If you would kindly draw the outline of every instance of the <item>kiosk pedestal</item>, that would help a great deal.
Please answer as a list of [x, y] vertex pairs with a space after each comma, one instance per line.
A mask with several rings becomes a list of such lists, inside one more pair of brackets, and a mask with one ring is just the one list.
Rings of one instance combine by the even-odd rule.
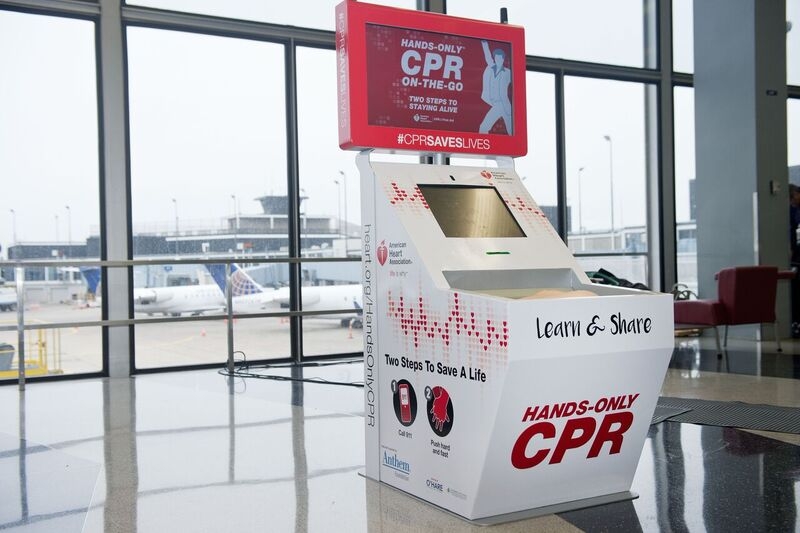
[[528, 511], [554, 512], [627, 498], [673, 346], [672, 301], [668, 295], [591, 284], [505, 158], [500, 169], [373, 162], [364, 151], [358, 157], [362, 195], [366, 416], [366, 475], [472, 520]]

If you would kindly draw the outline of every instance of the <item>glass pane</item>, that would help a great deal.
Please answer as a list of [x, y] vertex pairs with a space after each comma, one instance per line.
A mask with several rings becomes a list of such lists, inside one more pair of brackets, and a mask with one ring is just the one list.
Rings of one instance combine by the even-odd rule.
[[[297, 48], [298, 123], [299, 151], [300, 160], [301, 228], [302, 257], [332, 257], [359, 256], [361, 252], [360, 226], [361, 216], [359, 174], [355, 165], [356, 153], [340, 150], [338, 144], [336, 93], [336, 64], [334, 51], [308, 48]], [[321, 91], [319, 87], [327, 87], [332, 90]]]
[[171, 254], [259, 254], [280, 252], [287, 244], [284, 82], [283, 46], [272, 44], [185, 33], [129, 27], [128, 38], [131, 150], [131, 182], [135, 257]]
[[697, 293], [697, 254], [696, 221], [695, 215], [696, 207], [694, 192], [695, 182], [695, 139], [694, 116], [694, 88], [676, 87], [674, 91], [674, 140], [675, 162], [676, 243], [677, 261], [677, 281]]
[[673, 26], [673, 70], [677, 72], [694, 73], [693, 54], [693, 0], [673, 0], [672, 6]]
[[647, 285], [648, 276], [647, 261], [647, 256], [603, 256], [599, 257], [585, 256], [576, 256], [577, 262], [584, 271], [589, 272], [596, 271], [602, 268], [612, 273], [618, 278], [627, 280], [633, 283], [642, 283]]
[[791, 85], [800, 85], [800, 0], [786, 0], [787, 36], [787, 83]]
[[[128, 4], [223, 17], [328, 30], [334, 30], [334, 9], [342, 0], [304, 0], [300, 2], [281, 2], [278, 8], [274, 2], [255, 2], [251, 0], [204, 1], [190, 0], [129, 0]], [[372, 3], [410, 9], [414, 9], [416, 4], [415, 0], [373, 0]]]
[[[102, 331], [100, 327], [76, 327], [71, 326], [32, 330], [25, 332], [25, 364], [26, 378], [72, 374], [96, 373], [102, 371]], [[25, 322], [31, 324], [43, 324], [65, 322], [74, 320], [79, 321], [101, 320], [100, 308], [94, 308], [80, 311], [75, 307], [69, 307], [62, 304], [44, 305], [31, 304], [25, 311]], [[17, 349], [18, 336], [16, 331], [1, 331], [0, 336], [0, 380], [16, 380], [18, 376], [20, 354]], [[2, 317], [0, 325], [16, 324], [15, 315], [13, 320]]]
[[[515, 159], [515, 168], [523, 183], [558, 232], [557, 209], [557, 169], [555, 118], [555, 92], [554, 75], [528, 71], [526, 77], [526, 95], [528, 138], [528, 155]], [[477, 166], [496, 166], [493, 162], [478, 158], [463, 158], [453, 157], [450, 161], [454, 165]]]
[[[77, 269], [68, 264], [69, 259], [98, 258], [98, 249], [88, 245], [99, 233], [99, 185], [95, 41], [95, 24], [87, 21], [0, 11], [0, 181], [2, 188], [0, 195], [0, 248], [7, 259], [65, 260], [64, 267], [30, 267], [25, 269], [26, 322], [42, 324], [99, 320], [101, 311], [92, 302], [92, 310], [77, 311], [87, 305], [86, 288]], [[26, 333], [26, 358], [29, 376], [102, 371], [102, 342], [99, 328], [60, 328]], [[0, 311], [0, 325], [16, 325], [16, 298], [13, 269], [4, 268], [0, 275]], [[0, 336], [0, 357], [0, 379], [16, 378], [17, 356], [17, 332], [2, 332]], [[13, 369], [6, 368], [6, 356], [14, 352]]]
[[360, 322], [352, 321], [353, 326], [349, 324], [352, 320], [343, 318], [336, 319], [322, 315], [305, 317], [303, 321], [303, 344], [304, 356], [328, 356], [351, 353], [363, 353], [363, 332]]
[[501, 0], [478, 2], [463, 0], [452, 0], [447, 3], [448, 14], [490, 21], [499, 21], [500, 7], [508, 7], [509, 23], [525, 26], [526, 54], [540, 56], [641, 67], [645, 66], [644, 33], [645, 2], [641, 0], [619, 0], [612, 2], [598, 2], [590, 0], [571, 0], [559, 2], [531, 2], [527, 0]]
[[[222, 255], [240, 258], [285, 255], [288, 245], [284, 76], [283, 45], [136, 27], [128, 29], [133, 245], [134, 258], [182, 257]], [[135, 269], [135, 287], [172, 291], [171, 285], [195, 285], [179, 310], [154, 311], [169, 314], [191, 314], [197, 312], [221, 312], [221, 306], [208, 308], [208, 298], [222, 299], [222, 293], [204, 267], [196, 265], [160, 265]], [[195, 354], [194, 363], [209, 362], [204, 349], [188, 351], [185, 356], [166, 350], [158, 354], [157, 365], [193, 364], [185, 359]], [[224, 360], [225, 345], [215, 354]], [[136, 360], [140, 368], [152, 362]], [[137, 355], [145, 355], [137, 342]]]
[[555, 120], [556, 116], [555, 99], [555, 75], [528, 71], [526, 80], [527, 96], [528, 154], [524, 157], [516, 159], [516, 168], [524, 184], [557, 231], [559, 231], [557, 220], [557, 165]]
[[[182, 265], [151, 265], [134, 267], [133, 305], [136, 318], [171, 316], [220, 316], [226, 313], [225, 280], [225, 265]], [[227, 321], [220, 321], [147, 324], [136, 325], [136, 338], [137, 368], [144, 368], [224, 362], [227, 358]], [[275, 289], [288, 282], [288, 269], [286, 264], [265, 264], [254, 266], [235, 264], [232, 268], [232, 292], [233, 311], [237, 314], [280, 312], [288, 310], [288, 289]], [[236, 359], [256, 360], [288, 357], [290, 353], [288, 320], [280, 317], [252, 318], [239, 317], [234, 319], [233, 336]]]
[[587, 251], [620, 252], [646, 252], [646, 186], [647, 172], [645, 142], [645, 92], [649, 86], [635, 83], [572, 77], [566, 77], [565, 82], [565, 115], [567, 168], [570, 178], [567, 183], [567, 195], [577, 208], [577, 228], [584, 227], [579, 238], [574, 233], [568, 242], [574, 253]]
[[217, 363], [222, 367], [227, 359], [227, 329], [224, 320], [206, 321], [150, 324], [138, 324], [135, 328], [136, 368], [140, 369]]
[[359, 262], [326, 263], [302, 263], [303, 286], [301, 287], [304, 311], [342, 310], [342, 313], [304, 317], [303, 322], [303, 348], [305, 356], [320, 355], [330, 355], [362, 351], [362, 319], [363, 307], [362, 288], [360, 283], [361, 267]]

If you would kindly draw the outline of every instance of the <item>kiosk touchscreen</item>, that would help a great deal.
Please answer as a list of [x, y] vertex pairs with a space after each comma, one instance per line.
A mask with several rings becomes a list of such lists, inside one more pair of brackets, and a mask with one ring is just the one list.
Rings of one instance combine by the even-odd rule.
[[520, 227], [494, 187], [484, 186], [422, 185], [420, 190], [435, 219], [446, 237], [478, 238], [525, 237]]
[[[629, 499], [631, 485], [673, 347], [672, 296], [592, 284], [513, 169], [510, 146], [494, 140], [523, 134], [518, 128], [511, 135], [475, 132], [464, 138], [485, 139], [495, 150], [496, 168], [378, 162], [367, 149], [356, 157], [361, 179], [364, 326], [366, 475], [466, 518], [487, 523]], [[341, 98], [349, 54], [365, 55], [366, 40], [351, 39], [355, 21], [362, 26], [413, 21], [394, 14], [405, 11], [348, 1], [337, 8], [339, 52]], [[483, 31], [493, 40], [516, 43], [514, 52], [524, 56], [517, 34], [522, 28], [415, 13], [424, 31], [465, 35], [480, 43]], [[451, 135], [446, 132], [410, 132], [402, 126], [385, 128], [398, 140], [405, 135]], [[352, 119], [352, 109], [339, 108], [347, 120]], [[523, 70], [511, 72], [512, 79], [525, 77]], [[514, 104], [524, 113], [524, 98]], [[350, 148], [351, 136], [341, 143]]]

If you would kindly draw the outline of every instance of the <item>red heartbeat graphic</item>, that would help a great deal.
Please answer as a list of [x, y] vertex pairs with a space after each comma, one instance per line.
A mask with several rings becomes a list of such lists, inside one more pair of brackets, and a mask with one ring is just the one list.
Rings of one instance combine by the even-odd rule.
[[449, 347], [452, 334], [459, 336], [463, 334], [478, 341], [485, 352], [493, 343], [502, 348], [506, 348], [508, 344], [509, 332], [507, 321], [496, 323], [489, 319], [483, 320], [478, 320], [473, 311], [468, 313], [459, 302], [459, 293], [454, 293], [452, 301], [448, 306], [446, 320], [437, 320], [438, 316], [431, 317], [426, 309], [426, 305], [423, 297], [419, 297], [416, 305], [407, 303], [402, 295], [396, 301], [389, 292], [388, 299], [389, 316], [399, 320], [400, 327], [405, 336], [412, 335], [415, 347], [419, 347], [420, 338], [439, 339]]

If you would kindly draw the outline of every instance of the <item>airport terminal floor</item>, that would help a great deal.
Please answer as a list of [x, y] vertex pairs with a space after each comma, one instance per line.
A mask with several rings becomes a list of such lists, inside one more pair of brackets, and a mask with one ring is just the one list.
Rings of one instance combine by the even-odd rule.
[[[73, 532], [228, 531], [322, 532], [601, 531], [800, 531], [800, 435], [665, 421], [651, 426], [632, 487], [638, 499], [483, 528], [358, 475], [364, 464], [362, 389], [354, 386], [224, 377], [213, 370], [141, 375], [131, 379], [95, 379], [30, 384], [23, 394], [14, 386], [0, 387], [0, 530]], [[783, 353], [776, 353], [774, 344], [731, 340], [726, 357], [718, 359], [708, 339], [678, 338], [661, 396], [800, 407], [800, 342], [785, 342]], [[299, 369], [250, 370], [254, 372], [349, 383], [362, 381], [362, 364], [356, 362]]]

